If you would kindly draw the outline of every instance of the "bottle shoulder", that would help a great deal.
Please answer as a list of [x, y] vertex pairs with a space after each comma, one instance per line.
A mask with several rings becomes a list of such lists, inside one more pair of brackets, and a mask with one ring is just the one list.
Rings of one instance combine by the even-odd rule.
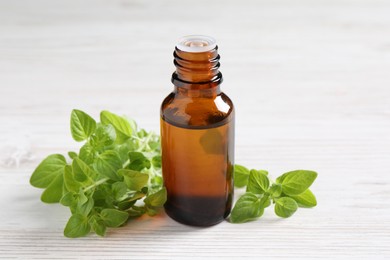
[[174, 125], [184, 127], [190, 126], [194, 128], [208, 128], [220, 126], [234, 120], [234, 106], [232, 101], [225, 93], [221, 92], [217, 95], [211, 96], [185, 96], [172, 92], [164, 100], [161, 106], [161, 118], [165, 121]]

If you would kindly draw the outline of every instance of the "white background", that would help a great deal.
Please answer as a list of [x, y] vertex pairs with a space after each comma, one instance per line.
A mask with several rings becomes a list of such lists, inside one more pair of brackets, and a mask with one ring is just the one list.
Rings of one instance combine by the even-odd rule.
[[[343, 257], [390, 258], [390, 1], [359, 1], [287, 1], [218, 1], [42, 0], [34, 1], [0, 0], [0, 258], [139, 258], [156, 259], [175, 258], [234, 257], [257, 258], [261, 257], [330, 258]], [[154, 218], [145, 217], [122, 228], [110, 231], [104, 240], [94, 235], [81, 239], [64, 239], [62, 232], [69, 215], [68, 209], [57, 205], [45, 205], [39, 199], [41, 191], [30, 186], [28, 182], [33, 169], [48, 154], [77, 150], [80, 145], [71, 140], [69, 128], [70, 110], [77, 107], [97, 118], [102, 109], [133, 117], [146, 129], [159, 131], [159, 107], [162, 100], [173, 89], [169, 79], [173, 71], [172, 52], [177, 39], [187, 34], [204, 34], [214, 36], [218, 41], [224, 78], [222, 88], [234, 101], [236, 108], [236, 162], [250, 167], [267, 169], [275, 177], [286, 171], [296, 169], [314, 169], [320, 174], [312, 188], [320, 204], [315, 209], [300, 209], [291, 219], [278, 219], [270, 207], [259, 221], [237, 226], [226, 222], [210, 228], [196, 228], [180, 225], [162, 214]]]

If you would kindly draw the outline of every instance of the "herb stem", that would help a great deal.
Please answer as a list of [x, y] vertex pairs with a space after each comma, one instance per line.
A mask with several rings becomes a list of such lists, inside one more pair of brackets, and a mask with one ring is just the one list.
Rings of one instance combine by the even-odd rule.
[[87, 187], [82, 191], [85, 192], [102, 184], [109, 180], [109, 178], [105, 178], [101, 179], [93, 184]]
[[142, 145], [136, 150], [140, 152], [141, 151], [147, 146], [150, 140], [153, 135], [153, 134], [154, 133], [150, 132], [145, 139], [145, 140], [142, 141]]

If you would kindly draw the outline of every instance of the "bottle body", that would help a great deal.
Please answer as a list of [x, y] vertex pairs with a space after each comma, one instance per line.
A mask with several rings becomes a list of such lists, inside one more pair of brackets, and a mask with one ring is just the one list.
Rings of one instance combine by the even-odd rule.
[[[164, 184], [167, 190], [167, 200], [165, 208], [168, 215], [179, 222], [190, 225], [201, 226], [209, 226], [220, 222], [229, 215], [231, 209], [233, 193], [234, 138], [234, 109], [232, 101], [225, 94], [220, 91], [220, 84], [223, 76], [215, 71], [207, 75], [188, 75], [198, 72], [200, 67], [204, 66], [203, 73], [211, 68], [205, 66], [214, 60], [216, 54], [206, 57], [208, 53], [196, 53], [195, 58], [191, 55], [186, 57], [186, 62], [192, 62], [197, 69], [187, 71], [187, 76], [176, 72], [173, 76], [174, 90], [163, 102], [161, 108], [161, 131], [162, 165]], [[175, 54], [183, 58], [187, 53], [182, 53], [176, 49]], [[209, 61], [194, 62], [198, 57], [204, 57]], [[182, 80], [185, 76], [192, 81]], [[186, 68], [192, 66], [186, 64]]]

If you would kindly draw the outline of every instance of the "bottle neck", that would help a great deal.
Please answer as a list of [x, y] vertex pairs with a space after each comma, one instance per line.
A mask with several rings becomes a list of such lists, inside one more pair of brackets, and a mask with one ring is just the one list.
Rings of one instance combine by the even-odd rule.
[[172, 82], [175, 87], [175, 91], [184, 94], [189, 94], [201, 95], [200, 91], [206, 94], [216, 94], [220, 93], [220, 85], [222, 81], [222, 75], [219, 69], [220, 65], [219, 61], [220, 57], [218, 53], [218, 46], [213, 49], [205, 52], [186, 52], [175, 48], [174, 55], [174, 65], [176, 66], [176, 70], [172, 76]]

